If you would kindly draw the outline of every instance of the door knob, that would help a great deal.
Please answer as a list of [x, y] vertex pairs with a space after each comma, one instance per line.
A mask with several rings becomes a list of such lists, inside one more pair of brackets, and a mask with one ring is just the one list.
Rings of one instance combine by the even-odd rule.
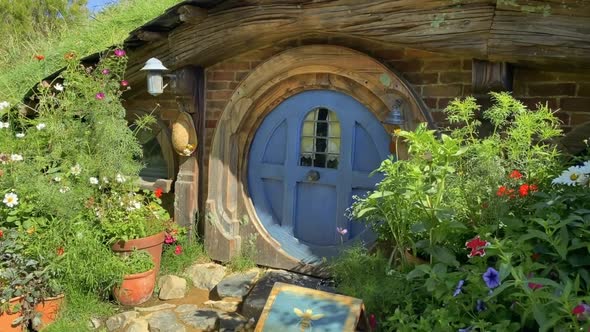
[[312, 182], [314, 182], [320, 179], [320, 175], [318, 171], [314, 170], [310, 170], [307, 174], [306, 176], [306, 180]]

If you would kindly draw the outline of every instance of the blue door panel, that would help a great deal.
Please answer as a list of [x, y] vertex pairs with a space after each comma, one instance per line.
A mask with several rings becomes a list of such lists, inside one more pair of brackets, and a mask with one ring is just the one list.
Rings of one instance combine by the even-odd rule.
[[[342, 249], [342, 244], [349, 245], [357, 241], [370, 244], [376, 237], [361, 223], [353, 222], [346, 218], [346, 209], [352, 204], [352, 195], [368, 192], [381, 177], [368, 175], [388, 156], [389, 137], [377, 119], [360, 103], [350, 96], [339, 92], [323, 90], [301, 92], [287, 99], [277, 106], [263, 121], [256, 133], [250, 149], [248, 164], [248, 181], [249, 191], [258, 217], [265, 228], [282, 246], [287, 253], [307, 263], [319, 262], [322, 257], [336, 256]], [[315, 115], [314, 135], [318, 134], [313, 148], [323, 153], [317, 142], [323, 140], [320, 127], [325, 128], [321, 123], [329, 123], [328, 128], [338, 121], [340, 137], [340, 149], [335, 152], [337, 145], [332, 146], [330, 153], [339, 153], [337, 166], [315, 167], [301, 165], [301, 140], [303, 124], [308, 114], [317, 109], [326, 109]], [[326, 114], [325, 110], [332, 112], [328, 121], [320, 119], [318, 114]], [[336, 232], [336, 227], [346, 228], [349, 232], [343, 236]], [[319, 173], [319, 179], [309, 179], [310, 170]], [[318, 158], [314, 152], [304, 158]], [[309, 139], [305, 147], [309, 150]], [[308, 127], [305, 135], [310, 135]]]

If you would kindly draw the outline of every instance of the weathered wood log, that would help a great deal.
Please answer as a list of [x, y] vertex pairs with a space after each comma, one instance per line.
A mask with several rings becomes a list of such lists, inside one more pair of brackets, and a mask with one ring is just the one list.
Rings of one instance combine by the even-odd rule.
[[198, 7], [187, 5], [185, 5], [178, 8], [178, 12], [180, 21], [185, 23], [196, 24], [202, 22], [207, 16], [207, 10]]
[[167, 35], [167, 33], [150, 31], [141, 30], [137, 32], [137, 36], [140, 40], [149, 42], [166, 39]]
[[201, 19], [191, 20], [192, 24], [184, 24], [171, 31], [167, 43], [158, 48], [142, 49], [129, 63], [130, 80], [134, 79], [140, 67], [148, 57], [156, 56], [172, 68], [192, 64], [208, 66], [246, 51], [311, 34], [322, 37], [345, 36], [351, 38], [360, 38], [400, 46], [475, 58], [509, 62], [528, 61], [539, 63], [556, 63], [590, 69], [590, 17], [581, 15], [588, 10], [589, 4], [576, 5], [580, 14], [571, 16], [560, 15], [565, 9], [552, 9], [556, 14], [532, 13], [519, 7], [512, 8], [504, 3], [498, 9], [494, 0], [469, 0], [458, 2], [443, 0], [393, 0], [258, 1], [229, 1], [209, 10], [205, 19], [204, 10], [186, 5], [178, 9], [188, 21], [189, 11]]

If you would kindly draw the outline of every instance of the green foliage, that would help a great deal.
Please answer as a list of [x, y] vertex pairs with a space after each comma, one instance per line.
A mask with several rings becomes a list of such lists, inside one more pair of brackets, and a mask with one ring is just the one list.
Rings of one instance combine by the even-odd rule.
[[239, 253], [231, 258], [227, 265], [230, 271], [237, 272], [247, 271], [248, 270], [256, 267], [256, 256], [258, 253], [256, 247], [256, 243], [257, 237], [254, 233], [254, 235], [250, 236], [244, 244], [243, 242], [241, 249]]
[[146, 272], [154, 268], [154, 264], [151, 255], [145, 251], [140, 251], [134, 250], [128, 255], [120, 257], [122, 262], [125, 267], [124, 270], [126, 275], [136, 274]]
[[[209, 260], [205, 251], [202, 243], [195, 240], [190, 244], [186, 237], [182, 237], [173, 244], [165, 246], [162, 256], [160, 275], [175, 274], [181, 274], [191, 265], [197, 262], [205, 262]], [[181, 245], [182, 251], [179, 255], [176, 252], [176, 247]]]

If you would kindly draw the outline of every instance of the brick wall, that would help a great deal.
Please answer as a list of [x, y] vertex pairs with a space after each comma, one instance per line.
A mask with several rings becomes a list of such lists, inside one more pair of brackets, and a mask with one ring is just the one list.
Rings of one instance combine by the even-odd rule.
[[544, 71], [522, 68], [515, 69], [514, 84], [514, 96], [521, 100], [529, 107], [533, 107], [539, 102], [543, 103], [547, 102], [549, 107], [554, 110], [558, 110], [556, 114], [562, 120], [564, 130], [567, 131], [573, 127], [584, 122], [590, 121], [590, 73], [556, 72]]

